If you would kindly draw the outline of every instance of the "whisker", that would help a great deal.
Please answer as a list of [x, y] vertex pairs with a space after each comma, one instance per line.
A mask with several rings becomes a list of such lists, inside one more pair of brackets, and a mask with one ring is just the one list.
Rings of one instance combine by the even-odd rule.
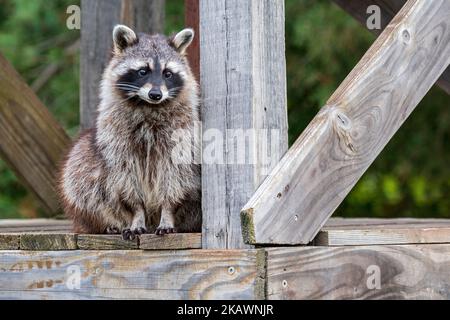
[[115, 87], [124, 88], [140, 89], [139, 87], [127, 85], [117, 84], [119, 85], [115, 85]]
[[136, 97], [136, 95], [133, 95], [129, 96], [129, 97], [122, 100], [117, 103], [120, 104], [121, 104], [128, 101], [129, 100], [135, 97]]
[[128, 87], [139, 88], [138, 86], [132, 84], [122, 83], [118, 83], [113, 86], [124, 86]]
[[126, 84], [135, 86], [135, 84], [130, 82], [117, 82], [117, 84]]
[[134, 88], [122, 87], [117, 87], [117, 88], [127, 91], [136, 93], [140, 90]]

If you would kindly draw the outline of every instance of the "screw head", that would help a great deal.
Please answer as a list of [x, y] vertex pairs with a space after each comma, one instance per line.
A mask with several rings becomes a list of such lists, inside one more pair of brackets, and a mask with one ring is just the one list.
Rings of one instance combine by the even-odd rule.
[[235, 273], [235, 268], [231, 266], [228, 268], [228, 273], [231, 275]]

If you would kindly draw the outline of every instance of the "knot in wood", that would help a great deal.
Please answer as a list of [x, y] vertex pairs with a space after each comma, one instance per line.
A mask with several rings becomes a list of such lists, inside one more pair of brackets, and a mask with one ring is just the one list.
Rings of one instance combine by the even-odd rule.
[[352, 121], [345, 113], [342, 109], [335, 107], [331, 108], [330, 120], [331, 118], [332, 127], [337, 135], [342, 150], [347, 154], [354, 153], [357, 151], [351, 135], [352, 124], [353, 125]]
[[409, 43], [411, 39], [411, 35], [409, 31], [406, 29], [404, 29], [401, 34], [402, 41], [406, 44], [408, 44]]

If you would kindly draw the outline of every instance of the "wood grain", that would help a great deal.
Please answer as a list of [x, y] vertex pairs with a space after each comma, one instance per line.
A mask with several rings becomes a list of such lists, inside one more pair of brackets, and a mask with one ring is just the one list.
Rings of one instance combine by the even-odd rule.
[[162, 32], [164, 28], [165, 4], [165, 0], [81, 0], [82, 21], [81, 36], [81, 52], [80, 61], [81, 69], [80, 78], [81, 124], [82, 128], [88, 128], [93, 126], [94, 122], [96, 109], [99, 102], [98, 89], [103, 71], [109, 61], [112, 49], [112, 31], [114, 26], [119, 23], [123, 23], [134, 29], [138, 32], [157, 33]]
[[50, 233], [25, 233], [20, 235], [20, 249], [23, 250], [77, 250], [77, 244], [76, 235], [67, 233], [60, 234]]
[[59, 212], [58, 202], [55, 193], [55, 174], [60, 158], [70, 141], [64, 130], [58, 123], [32, 90], [28, 86], [7, 60], [0, 53], [0, 156], [14, 172], [21, 181], [35, 196], [47, 215], [53, 215]]
[[[160, 299], [255, 299], [255, 284], [257, 276], [256, 250], [224, 251], [198, 250], [174, 251], [157, 251], [126, 250], [124, 251], [79, 251], [33, 252], [10, 251], [0, 253], [0, 299]], [[81, 276], [79, 290], [73, 280], [77, 273]]]
[[[278, 161], [287, 149], [286, 75], [285, 70], [284, 1], [251, 1], [221, 0], [219, 1], [200, 1], [200, 80], [202, 95], [202, 116], [204, 140], [203, 145], [204, 154], [202, 166], [202, 179], [203, 225], [202, 240], [204, 248], [244, 248], [239, 217], [240, 210], [254, 192], [267, 173]], [[228, 133], [227, 129], [261, 129], [275, 129], [279, 135], [269, 142], [273, 152], [264, 158], [264, 146], [261, 132], [252, 131], [247, 142], [247, 153], [240, 162], [234, 157], [239, 149], [244, 155], [245, 150], [236, 145], [234, 136]], [[209, 153], [210, 146], [215, 145], [216, 160], [205, 161], [205, 153]], [[217, 133], [214, 137], [208, 137], [208, 130], [210, 134]], [[253, 150], [253, 157], [249, 156], [249, 150]]]
[[39, 218], [37, 219], [0, 219], [0, 233], [19, 233], [30, 232], [34, 233], [38, 232], [55, 233], [70, 233], [72, 230], [72, 222], [68, 220], [64, 220], [48, 219]]
[[[268, 249], [267, 275], [268, 299], [450, 299], [450, 244], [436, 244], [434, 245], [415, 245], [352, 247], [313, 247]], [[378, 290], [374, 285], [373, 278], [378, 266], [381, 283]]]
[[395, 17], [309, 125], [245, 206], [242, 212], [246, 242], [262, 244], [304, 244], [309, 243], [413, 110], [450, 63], [450, 2], [443, 0], [422, 1], [410, 0]]
[[340, 225], [326, 224], [318, 234], [313, 241], [314, 246], [332, 246], [355, 245], [409, 244], [432, 243], [450, 243], [450, 220], [443, 219], [438, 222], [428, 221], [428, 219], [410, 219], [409, 223], [403, 223], [396, 221], [404, 219], [381, 219], [385, 220], [372, 224], [365, 223], [355, 224], [358, 221], [352, 221], [351, 225], [340, 224]]
[[20, 235], [16, 234], [0, 234], [0, 250], [15, 250], [19, 249], [20, 245]]
[[[360, 0], [356, 1], [340, 0], [333, 0], [337, 5], [346, 11], [362, 24], [365, 27], [369, 16], [366, 12], [368, 7], [372, 5], [376, 5], [380, 8], [381, 18], [381, 29], [371, 29], [370, 31], [377, 35], [380, 34], [406, 2], [406, 0]], [[446, 93], [450, 94], [450, 68], [447, 68], [437, 81], [436, 84], [443, 89]]]
[[78, 249], [83, 250], [125, 250], [138, 249], [138, 239], [132, 240], [123, 240], [122, 235], [107, 235], [85, 234], [78, 234], [77, 237], [77, 243]]
[[370, 218], [352, 218], [336, 217], [332, 217], [325, 222], [324, 228], [349, 228], [367, 226], [371, 227], [376, 226], [387, 228], [397, 228], [398, 226], [413, 227], [422, 226], [425, 224], [431, 226], [448, 226], [450, 219], [438, 218]]
[[178, 233], [176, 234], [171, 234], [162, 236], [158, 235], [150, 234], [144, 234], [139, 237], [139, 248], [149, 250], [164, 250], [171, 249], [169, 250], [180, 249], [202, 249], [201, 233]]

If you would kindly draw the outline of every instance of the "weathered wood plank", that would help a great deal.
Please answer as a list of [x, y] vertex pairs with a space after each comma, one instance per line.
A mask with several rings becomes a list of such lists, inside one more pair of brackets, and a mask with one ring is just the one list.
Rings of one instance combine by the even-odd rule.
[[401, 224], [395, 222], [395, 218], [390, 225], [388, 220], [383, 224], [376, 224], [372, 225], [368, 224], [352, 225], [330, 226], [325, 225], [315, 238], [312, 243], [317, 246], [332, 246], [355, 245], [371, 245], [394, 244], [409, 244], [432, 243], [450, 243], [450, 221], [435, 223], [426, 222], [426, 219], [416, 219], [416, 222]]
[[36, 197], [48, 215], [56, 214], [59, 210], [58, 202], [55, 194], [54, 181], [59, 159], [70, 141], [64, 130], [58, 123], [32, 90], [28, 86], [7, 60], [0, 53], [0, 156], [16, 174], [21, 181]]
[[62, 233], [64, 234], [46, 233], [25, 233], [20, 235], [20, 250], [37, 250], [41, 251], [52, 250], [77, 250], [77, 245], [76, 234]]
[[436, 244], [431, 245], [372, 246], [366, 247], [314, 247], [269, 249], [267, 260], [268, 299], [450, 299], [450, 244]]
[[[287, 149], [286, 75], [285, 70], [284, 1], [258, 1], [219, 0], [221, 1], [200, 1], [200, 80], [202, 96], [203, 147], [202, 176], [203, 229], [202, 240], [204, 248], [244, 248], [239, 220], [239, 211], [271, 169], [278, 161]], [[232, 133], [227, 129], [240, 129]], [[244, 140], [242, 144], [236, 143], [239, 139]], [[267, 141], [270, 133], [272, 139]]]
[[319, 230], [427, 92], [450, 63], [450, 2], [442, 0], [422, 1], [410, 0], [402, 9], [335, 92], [276, 167], [242, 210], [243, 231], [248, 243], [272, 244], [305, 244], [311, 241]]
[[202, 249], [201, 233], [178, 233], [176, 234], [171, 234], [162, 236], [158, 235], [150, 234], [144, 234], [139, 237], [139, 248], [148, 250], [187, 249]]
[[189, 62], [191, 68], [197, 80], [201, 79], [200, 78], [200, 46], [199, 17], [199, 0], [185, 0], [185, 23], [186, 27], [194, 28], [195, 36], [193, 41], [187, 50], [187, 55]]
[[0, 233], [6, 233], [41, 232], [66, 233], [70, 233], [72, 230], [72, 222], [67, 220], [43, 219], [0, 219]]
[[18, 234], [0, 234], [0, 250], [15, 250], [19, 249], [20, 243], [20, 235]]
[[131, 250], [127, 251], [79, 251], [33, 252], [11, 251], [0, 253], [0, 299], [169, 299], [256, 299], [255, 287], [258, 273], [256, 250], [245, 250], [213, 251], [209, 250], [153, 251]]
[[[367, 8], [372, 5], [376, 5], [380, 8], [381, 20], [380, 18], [381, 29], [370, 29], [374, 34], [379, 35], [389, 23], [406, 2], [406, 0], [360, 0], [356, 1], [340, 0], [333, 0], [337, 5], [346, 11], [362, 24], [364, 26], [366, 26], [367, 20], [371, 14], [367, 14]], [[439, 86], [450, 95], [450, 68], [447, 68], [436, 83]]]
[[388, 228], [396, 228], [400, 225], [414, 228], [417, 226], [421, 227], [425, 224], [431, 226], [443, 226], [445, 227], [449, 225], [450, 219], [426, 218], [352, 218], [336, 217], [332, 217], [325, 222], [324, 228], [347, 228], [366, 226], [378, 226]]
[[81, 40], [81, 57], [80, 63], [81, 67], [80, 82], [81, 108], [80, 112], [82, 128], [92, 127], [94, 123], [96, 109], [99, 102], [98, 90], [102, 74], [105, 67], [109, 60], [112, 47], [112, 31], [115, 24], [124, 23], [140, 32], [155, 33], [163, 31], [165, 14], [164, 10], [165, 6], [165, 0], [81, 0], [82, 17]]
[[127, 250], [138, 249], [138, 238], [132, 241], [128, 240], [123, 240], [122, 235], [107, 235], [85, 234], [77, 234], [77, 243], [78, 249], [83, 250]]

